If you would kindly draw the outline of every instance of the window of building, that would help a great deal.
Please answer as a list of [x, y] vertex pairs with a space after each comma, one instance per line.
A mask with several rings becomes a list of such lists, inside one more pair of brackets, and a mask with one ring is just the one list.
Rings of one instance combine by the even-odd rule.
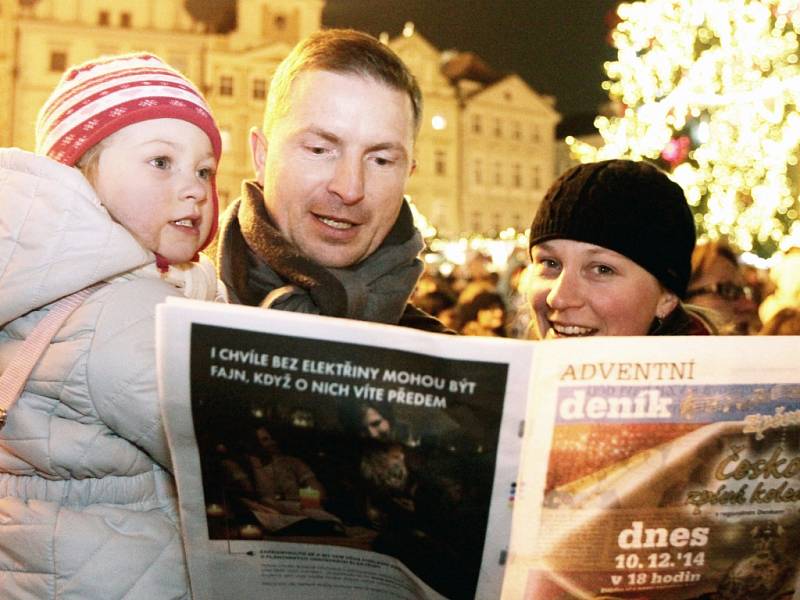
[[502, 137], [502, 123], [500, 118], [496, 118], [494, 122], [494, 136], [497, 137]]
[[110, 26], [110, 15], [108, 11], [100, 11], [98, 15], [98, 25], [103, 26]]
[[98, 56], [108, 55], [112, 55], [120, 53], [120, 50], [118, 46], [107, 44], [97, 44], [95, 55]]
[[512, 139], [517, 140], [521, 140], [521, 126], [519, 121], [513, 121], [511, 127], [511, 135]]
[[281, 31], [285, 30], [287, 22], [285, 15], [276, 15], [273, 20], [274, 26], [276, 30]]
[[473, 169], [474, 176], [474, 180], [476, 185], [483, 185], [483, 167], [481, 159], [475, 159]]
[[541, 140], [541, 135], [540, 128], [538, 124], [533, 124], [531, 130], [531, 141], [538, 144]]
[[476, 114], [472, 116], [472, 126], [471, 128], [473, 133], [478, 134], [482, 133], [482, 121], [480, 115]]
[[253, 99], [258, 100], [264, 100], [266, 97], [266, 80], [262, 78], [257, 78], [253, 80], [252, 95]]
[[521, 182], [522, 177], [521, 176], [521, 165], [518, 163], [514, 163], [512, 166], [512, 186], [517, 189], [521, 188], [522, 183]]
[[120, 16], [120, 26], [123, 28], [130, 28], [132, 20], [131, 18], [131, 14], [127, 12], [123, 12]]
[[232, 137], [230, 127], [222, 125], [220, 128], [221, 148], [223, 152], [229, 151], [231, 148]]
[[471, 221], [471, 228], [473, 232], [477, 232], [481, 231], [482, 227], [481, 228], [482, 215], [480, 211], [473, 211]]
[[541, 189], [541, 170], [539, 166], [533, 166], [531, 172], [531, 185], [532, 189], [537, 190]]
[[222, 96], [233, 96], [233, 77], [224, 75], [220, 77], [219, 84], [219, 94]]
[[441, 176], [446, 175], [446, 154], [444, 150], [435, 150], [434, 155], [434, 166], [436, 175]]
[[514, 213], [512, 219], [513, 217], [513, 227], [518, 231], [522, 231], [524, 228], [522, 224], [522, 218], [520, 214], [518, 213]]
[[495, 233], [499, 233], [502, 228], [502, 222], [500, 213], [494, 212], [492, 220], [492, 228]]
[[49, 68], [50, 72], [62, 72], [66, 69], [67, 65], [67, 56], [66, 52], [62, 51], [50, 51]]
[[494, 167], [494, 181], [495, 185], [502, 185], [502, 166], [500, 162], [495, 162]]
[[432, 205], [432, 215], [433, 217], [432, 222], [437, 223], [441, 223], [445, 221], [448, 217], [447, 210], [448, 205], [447, 201], [440, 198], [434, 198]]
[[177, 70], [183, 73], [187, 73], [189, 70], [189, 61], [187, 56], [183, 54], [171, 54], [169, 57], [169, 64]]

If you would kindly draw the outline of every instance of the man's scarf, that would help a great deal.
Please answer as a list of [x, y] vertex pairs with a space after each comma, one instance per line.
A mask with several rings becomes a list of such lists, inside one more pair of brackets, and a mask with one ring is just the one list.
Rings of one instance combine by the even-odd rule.
[[420, 233], [414, 226], [410, 207], [403, 201], [398, 219], [381, 245], [369, 256], [355, 265], [344, 268], [325, 268], [303, 256], [274, 226], [265, 208], [262, 189], [254, 181], [244, 181], [241, 196], [228, 210], [221, 231], [218, 252], [219, 277], [227, 285], [230, 301], [255, 306], [266, 306], [277, 309], [394, 324], [398, 323], [423, 268], [418, 256], [424, 245]]

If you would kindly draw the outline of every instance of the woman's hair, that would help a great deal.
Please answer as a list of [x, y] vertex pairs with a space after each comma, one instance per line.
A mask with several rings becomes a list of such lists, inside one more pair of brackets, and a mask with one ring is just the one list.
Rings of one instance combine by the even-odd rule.
[[491, 291], [482, 291], [467, 302], [458, 304], [458, 318], [459, 322], [462, 326], [472, 321], [477, 320], [478, 315], [481, 310], [499, 307], [505, 312], [506, 306], [502, 296], [499, 293]]
[[441, 290], [437, 289], [421, 296], [414, 300], [414, 305], [421, 310], [429, 314], [434, 316], [438, 315], [441, 311], [454, 306], [455, 300], [451, 295]]
[[655, 319], [647, 335], [656, 336], [695, 335], [702, 334], [719, 335], [719, 326], [712, 311], [696, 306], [683, 303], [679, 301], [675, 308], [665, 319]]
[[763, 326], [758, 335], [800, 335], [800, 307], [785, 307], [774, 314]]
[[391, 405], [383, 403], [378, 403], [371, 401], [360, 403], [349, 401], [344, 401], [338, 405], [337, 409], [339, 422], [345, 432], [349, 435], [365, 438], [369, 437], [368, 433], [368, 429], [363, 420], [369, 408], [375, 411], [388, 422], [390, 427], [393, 427], [395, 422], [394, 411]]

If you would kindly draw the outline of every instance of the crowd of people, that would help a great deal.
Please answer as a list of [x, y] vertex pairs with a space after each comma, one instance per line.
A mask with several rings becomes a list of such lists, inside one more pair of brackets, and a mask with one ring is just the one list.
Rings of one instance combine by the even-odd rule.
[[[155, 307], [171, 295], [404, 326], [440, 333], [543, 339], [597, 335], [797, 334], [798, 254], [792, 251], [770, 278], [741, 264], [735, 251], [717, 242], [696, 245], [694, 221], [681, 188], [655, 167], [640, 161], [614, 160], [575, 166], [553, 183], [532, 221], [528, 247], [500, 273], [478, 254], [448, 277], [423, 272], [423, 240], [402, 193], [415, 167], [414, 146], [422, 118], [422, 97], [416, 80], [394, 52], [371, 36], [355, 31], [330, 29], [313, 34], [292, 50], [272, 79], [262, 125], [249, 133], [255, 178], [242, 182], [242, 194], [219, 216], [214, 174], [222, 157], [221, 133], [200, 91], [186, 77], [150, 53], [103, 57], [69, 68], [38, 113], [35, 152], [0, 148], [0, 573], [4, 598], [190, 598], [170, 452], [159, 407], [155, 344]], [[253, 474], [250, 484], [261, 499], [292, 495], [310, 487], [323, 499], [328, 492], [303, 462], [283, 455], [265, 428], [246, 465]], [[407, 497], [412, 495], [400, 468], [403, 450], [393, 442], [389, 453], [366, 455], [360, 467], [376, 488], [397, 483]], [[369, 505], [375, 522], [404, 505], [391, 493]], [[372, 413], [364, 415], [369, 438], [389, 438], [389, 423]], [[415, 491], [415, 504], [432, 501]]]
[[[723, 240], [697, 242], [691, 255], [691, 271], [685, 303], [711, 325], [718, 335], [800, 335], [800, 248], [794, 248], [774, 258], [774, 267], [757, 267], [744, 261], [742, 253]], [[505, 264], [495, 265], [487, 254], [474, 249], [464, 264], [441, 269], [442, 260], [429, 262], [414, 293], [413, 303], [460, 334], [505, 337], [519, 339], [537, 339], [537, 333], [531, 329], [531, 284], [535, 279], [525, 249], [517, 248]]]

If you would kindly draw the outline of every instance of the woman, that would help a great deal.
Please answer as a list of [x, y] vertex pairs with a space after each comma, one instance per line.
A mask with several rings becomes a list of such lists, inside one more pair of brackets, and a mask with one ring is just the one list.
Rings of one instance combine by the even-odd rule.
[[506, 306], [502, 296], [498, 292], [488, 289], [477, 293], [472, 299], [458, 305], [460, 328], [461, 335], [506, 337], [505, 327], [506, 319]]
[[533, 337], [540, 339], [602, 335], [708, 335], [713, 329], [698, 311], [688, 310], [680, 301], [685, 298], [691, 269], [691, 257], [695, 244], [694, 220], [681, 188], [657, 168], [647, 163], [624, 160], [612, 160], [579, 165], [565, 172], [548, 190], [531, 224], [529, 240], [532, 269], [528, 293], [531, 305]]

